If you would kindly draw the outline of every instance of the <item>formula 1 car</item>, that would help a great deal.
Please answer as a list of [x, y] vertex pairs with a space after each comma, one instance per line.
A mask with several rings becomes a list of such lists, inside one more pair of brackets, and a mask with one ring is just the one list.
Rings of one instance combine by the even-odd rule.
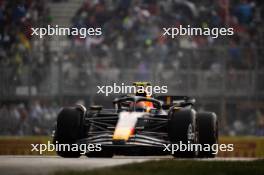
[[[166, 155], [171, 154], [171, 151], [164, 151], [164, 145], [171, 145], [180, 143], [189, 144], [203, 144], [212, 145], [218, 143], [218, 122], [216, 114], [211, 112], [196, 112], [194, 108], [195, 99], [185, 96], [162, 96], [153, 98], [138, 96], [124, 96], [113, 100], [114, 109], [105, 109], [101, 106], [90, 106], [89, 111], [82, 105], [64, 108], [58, 114], [56, 129], [54, 135], [54, 142], [65, 144], [100, 144], [102, 149], [99, 151], [88, 151], [85, 156], [92, 157], [111, 157], [114, 155]], [[193, 150], [175, 151], [173, 155], [175, 157], [191, 158], [194, 157], [215, 157], [215, 154], [210, 150], [208, 151], [192, 149]], [[81, 153], [77, 151], [63, 151], [61, 150], [56, 153], [63, 157], [80, 157]], [[152, 103], [151, 108], [137, 104]]]

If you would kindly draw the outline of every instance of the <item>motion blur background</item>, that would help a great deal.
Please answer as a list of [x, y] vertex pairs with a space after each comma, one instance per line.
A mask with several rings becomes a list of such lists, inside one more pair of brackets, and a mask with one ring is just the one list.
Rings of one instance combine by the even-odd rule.
[[[169, 95], [188, 95], [197, 98], [197, 109], [215, 111], [220, 119], [220, 134], [225, 135], [264, 135], [264, 22], [264, 3], [260, 0], [191, 0], [187, 1], [179, 0], [150, 1], [144, 0], [29, 0], [0, 0], [0, 135], [50, 135], [55, 123], [56, 115], [61, 106], [70, 105], [80, 101], [87, 106], [91, 104], [101, 104], [105, 107], [111, 107], [111, 100], [115, 97], [107, 97], [96, 94], [98, 85], [112, 85], [113, 83], [131, 85], [133, 81], [150, 81], [153, 85], [168, 86]], [[99, 37], [89, 37], [82, 39], [78, 37], [58, 36], [48, 36], [42, 39], [31, 36], [31, 27], [46, 27], [50, 24], [68, 27], [102, 27], [103, 35]], [[203, 36], [180, 36], [175, 39], [162, 37], [162, 27], [176, 27], [181, 24], [196, 27], [234, 27], [235, 36], [220, 36], [216, 39]]]

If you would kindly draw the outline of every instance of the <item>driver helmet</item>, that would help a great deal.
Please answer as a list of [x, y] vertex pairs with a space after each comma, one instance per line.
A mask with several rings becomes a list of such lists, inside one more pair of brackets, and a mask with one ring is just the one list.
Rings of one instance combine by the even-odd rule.
[[[148, 101], [142, 101], [138, 102], [134, 105], [138, 108], [146, 108], [147, 110], [153, 108], [154, 108], [153, 103]], [[138, 92], [137, 91], [136, 96], [140, 96], [149, 98], [152, 96], [148, 96], [146, 92]]]

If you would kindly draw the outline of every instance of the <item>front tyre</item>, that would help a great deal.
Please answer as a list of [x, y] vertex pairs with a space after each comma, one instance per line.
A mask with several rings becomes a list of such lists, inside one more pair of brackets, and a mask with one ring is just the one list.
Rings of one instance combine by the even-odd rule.
[[70, 149], [70, 150], [56, 150], [58, 155], [62, 157], [69, 158], [77, 158], [81, 156], [80, 152], [75, 150], [76, 151], [70, 151], [73, 146], [72, 144], [76, 144], [77, 140], [82, 138], [83, 132], [82, 126], [83, 122], [83, 116], [84, 116], [82, 111], [76, 108], [63, 108], [59, 113], [57, 119], [57, 123], [54, 135], [53, 142], [55, 144], [65, 144], [69, 145]]

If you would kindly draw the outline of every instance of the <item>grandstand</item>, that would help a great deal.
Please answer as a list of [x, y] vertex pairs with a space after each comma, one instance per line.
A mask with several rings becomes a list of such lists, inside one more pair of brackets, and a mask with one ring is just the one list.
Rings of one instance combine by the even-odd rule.
[[[196, 97], [199, 110], [209, 109], [216, 112], [221, 119], [220, 132], [224, 135], [264, 135], [264, 63], [263, 59], [264, 33], [263, 13], [264, 9], [264, 3], [259, 0], [216, 0], [188, 1], [174, 0], [154, 1], [140, 0], [79, 0], [75, 1], [63, 0], [38, 1], [34, 0], [16, 1], [0, 0], [0, 103], [0, 125], [7, 122], [11, 123], [1, 127], [0, 134], [5, 135], [22, 135], [47, 134], [51, 133], [56, 114], [60, 106], [74, 103], [82, 99], [87, 105], [94, 103], [103, 103], [107, 108], [113, 98], [96, 95], [96, 85], [106, 85], [126, 83], [130, 84], [134, 81], [149, 81], [156, 85], [168, 85], [169, 94], [188, 95]], [[53, 36], [42, 39], [31, 37], [30, 28], [49, 25], [53, 25], [81, 27], [102, 27], [103, 35], [99, 38], [89, 38], [83, 39], [79, 37]], [[234, 27], [235, 35], [231, 37], [220, 37], [216, 39], [203, 36], [180, 36], [173, 40], [162, 36], [162, 27], [173, 27], [181, 24], [196, 27]]]

